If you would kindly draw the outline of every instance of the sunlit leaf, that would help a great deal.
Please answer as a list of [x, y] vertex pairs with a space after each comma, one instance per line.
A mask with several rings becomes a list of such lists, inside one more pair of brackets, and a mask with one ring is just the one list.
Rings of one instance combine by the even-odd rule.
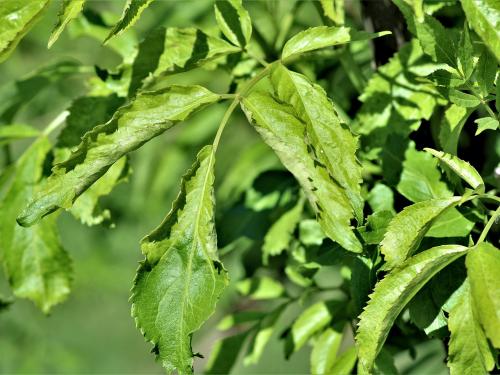
[[57, 40], [64, 29], [71, 20], [77, 17], [82, 10], [85, 2], [85, 0], [63, 0], [61, 5], [61, 9], [58, 17], [58, 21], [53, 30], [49, 39], [48, 44], [49, 49]]
[[140, 16], [143, 11], [151, 4], [153, 0], [128, 0], [121, 17], [119, 21], [115, 24], [104, 41], [105, 44], [109, 39], [121, 33], [136, 23]]
[[219, 27], [228, 40], [235, 45], [242, 47], [245, 47], [248, 43], [250, 39], [252, 31], [252, 22], [248, 13], [242, 4], [242, 0], [217, 0], [214, 5], [216, 20]]

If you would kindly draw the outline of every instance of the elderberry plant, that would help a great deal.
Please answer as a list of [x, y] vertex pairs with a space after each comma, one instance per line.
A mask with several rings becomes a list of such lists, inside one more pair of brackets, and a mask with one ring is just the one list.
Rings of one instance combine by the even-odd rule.
[[[238, 360], [248, 365], [257, 363], [280, 323], [285, 359], [310, 343], [310, 372], [314, 374], [392, 374], [402, 370], [393, 362], [398, 353], [434, 338], [440, 340], [447, 353], [446, 363], [451, 374], [483, 374], [499, 369], [500, 330], [499, 171], [500, 151], [499, 118], [500, 4], [494, 0], [395, 0], [378, 3], [378, 12], [370, 2], [335, 0], [307, 1], [267, 1], [217, 0], [211, 5], [216, 28], [172, 27], [167, 23], [148, 31], [138, 43], [129, 34], [137, 20], [162, 1], [128, 0], [120, 19], [111, 26], [84, 0], [62, 0], [56, 25], [47, 40], [50, 49], [67, 28], [96, 38], [122, 57], [115, 69], [92, 68], [73, 62], [59, 62], [38, 70], [0, 91], [0, 143], [5, 152], [0, 177], [0, 258], [14, 297], [31, 299], [45, 314], [68, 297], [73, 279], [71, 258], [59, 239], [57, 218], [63, 209], [88, 226], [109, 222], [112, 213], [98, 204], [117, 184], [134, 179], [129, 154], [209, 106], [226, 106], [211, 142], [202, 147], [180, 182], [179, 192], [163, 221], [139, 243], [144, 257], [136, 273], [130, 298], [133, 319], [167, 373], [192, 373], [201, 354], [192, 351], [192, 337], [217, 310], [217, 302], [228, 293], [238, 302], [219, 322], [220, 335], [204, 368], [207, 373], [229, 373]], [[30, 99], [30, 92], [52, 85], [75, 75], [88, 84], [85, 92], [43, 129], [15, 122], [18, 112]], [[7, 1], [0, 2], [0, 61], [7, 60], [21, 40], [49, 9], [49, 0]], [[218, 147], [224, 143], [223, 131], [242, 115], [261, 138], [247, 147], [245, 136], [223, 175], [216, 174]], [[222, 72], [228, 80], [224, 93], [183, 78], [194, 71]], [[237, 253], [244, 269], [235, 281], [229, 277], [233, 270], [224, 261]], [[12, 144], [32, 140], [17, 157], [12, 157]], [[280, 13], [274, 32], [267, 32], [266, 21]], [[317, 24], [301, 19], [301, 12], [313, 14]], [[14, 301], [1, 297], [0, 311]]]

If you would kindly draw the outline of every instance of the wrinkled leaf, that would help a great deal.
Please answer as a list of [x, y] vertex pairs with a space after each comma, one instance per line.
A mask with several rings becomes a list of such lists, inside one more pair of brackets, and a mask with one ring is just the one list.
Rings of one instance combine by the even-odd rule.
[[55, 166], [53, 173], [43, 185], [41, 190], [18, 218], [18, 222], [25, 227], [31, 225], [44, 216], [60, 208], [70, 208], [75, 199], [83, 193], [107, 171], [115, 162], [128, 153], [135, 150], [151, 139], [159, 135], [179, 121], [185, 120], [189, 115], [203, 106], [218, 100], [219, 96], [200, 86], [180, 86], [174, 85], [161, 90], [144, 92], [137, 96], [134, 101], [120, 108], [109, 122], [98, 126], [85, 134], [81, 143], [68, 160]]
[[377, 356], [380, 351], [395, 320], [406, 305], [416, 294], [433, 276], [447, 265], [465, 254], [469, 248], [457, 245], [445, 245], [432, 248], [420, 253], [409, 259], [388, 274], [376, 285], [368, 303], [360, 317], [356, 339], [359, 359], [358, 368], [358, 374], [370, 374]]
[[191, 346], [191, 336], [208, 318], [214, 312], [216, 303], [228, 282], [228, 276], [217, 256], [217, 246], [214, 222], [214, 194], [213, 190], [214, 174], [214, 152], [211, 146], [206, 146], [199, 152], [196, 162], [183, 178], [181, 185], [181, 191], [173, 204], [172, 209], [159, 227], [143, 239], [141, 247], [146, 258], [139, 267], [132, 291], [132, 314], [136, 321], [138, 327], [144, 334], [147, 340], [154, 344], [154, 350], [167, 372], [192, 373], [193, 357]]

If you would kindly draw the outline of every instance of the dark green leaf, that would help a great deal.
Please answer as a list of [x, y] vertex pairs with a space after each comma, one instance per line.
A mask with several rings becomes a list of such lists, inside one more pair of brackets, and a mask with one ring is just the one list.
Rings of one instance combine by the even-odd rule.
[[245, 332], [220, 339], [215, 342], [206, 367], [204, 373], [209, 374], [230, 374], [232, 368], [236, 362], [239, 354], [249, 333]]
[[208, 318], [214, 311], [216, 303], [228, 282], [228, 276], [217, 256], [217, 245], [214, 224], [214, 199], [213, 184], [214, 152], [211, 146], [207, 146], [199, 152], [196, 162], [183, 178], [180, 193], [173, 205], [171, 210], [160, 226], [143, 239], [141, 248], [146, 257], [139, 267], [132, 291], [132, 312], [138, 327], [144, 334], [147, 340], [153, 343], [159, 359], [168, 372], [192, 373], [193, 357], [191, 346], [191, 336]]
[[406, 305], [416, 294], [433, 276], [447, 265], [466, 253], [468, 248], [457, 245], [444, 245], [427, 250], [418, 254], [404, 262], [401, 266], [393, 270], [376, 285], [373, 293], [370, 297], [370, 301], [361, 315], [356, 338], [359, 359], [358, 374], [367, 374], [371, 373], [377, 356], [380, 351], [395, 320]]
[[151, 139], [159, 135], [179, 121], [185, 120], [189, 115], [203, 106], [219, 100], [220, 96], [200, 86], [180, 86], [174, 85], [161, 90], [144, 92], [137, 96], [134, 101], [120, 108], [109, 122], [98, 126], [84, 135], [82, 142], [67, 161], [56, 166], [53, 173], [43, 185], [41, 190], [18, 218], [18, 222], [22, 225], [27, 226], [31, 225], [44, 216], [60, 208], [69, 209], [74, 201], [105, 173], [111, 166], [126, 154], [138, 148]]

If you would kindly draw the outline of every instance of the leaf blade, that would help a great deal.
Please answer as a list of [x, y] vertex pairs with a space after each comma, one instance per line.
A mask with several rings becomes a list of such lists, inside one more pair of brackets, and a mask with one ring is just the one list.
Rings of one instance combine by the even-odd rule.
[[216, 20], [219, 27], [228, 40], [235, 45], [244, 48], [248, 43], [250, 39], [252, 31], [252, 24], [249, 13], [242, 5], [242, 0], [217, 0], [214, 5]]
[[53, 30], [49, 38], [48, 43], [48, 48], [50, 48], [57, 40], [64, 29], [69, 23], [73, 19], [77, 17], [82, 10], [85, 2], [85, 0], [63, 0], [60, 12], [58, 16], [58, 21]]

